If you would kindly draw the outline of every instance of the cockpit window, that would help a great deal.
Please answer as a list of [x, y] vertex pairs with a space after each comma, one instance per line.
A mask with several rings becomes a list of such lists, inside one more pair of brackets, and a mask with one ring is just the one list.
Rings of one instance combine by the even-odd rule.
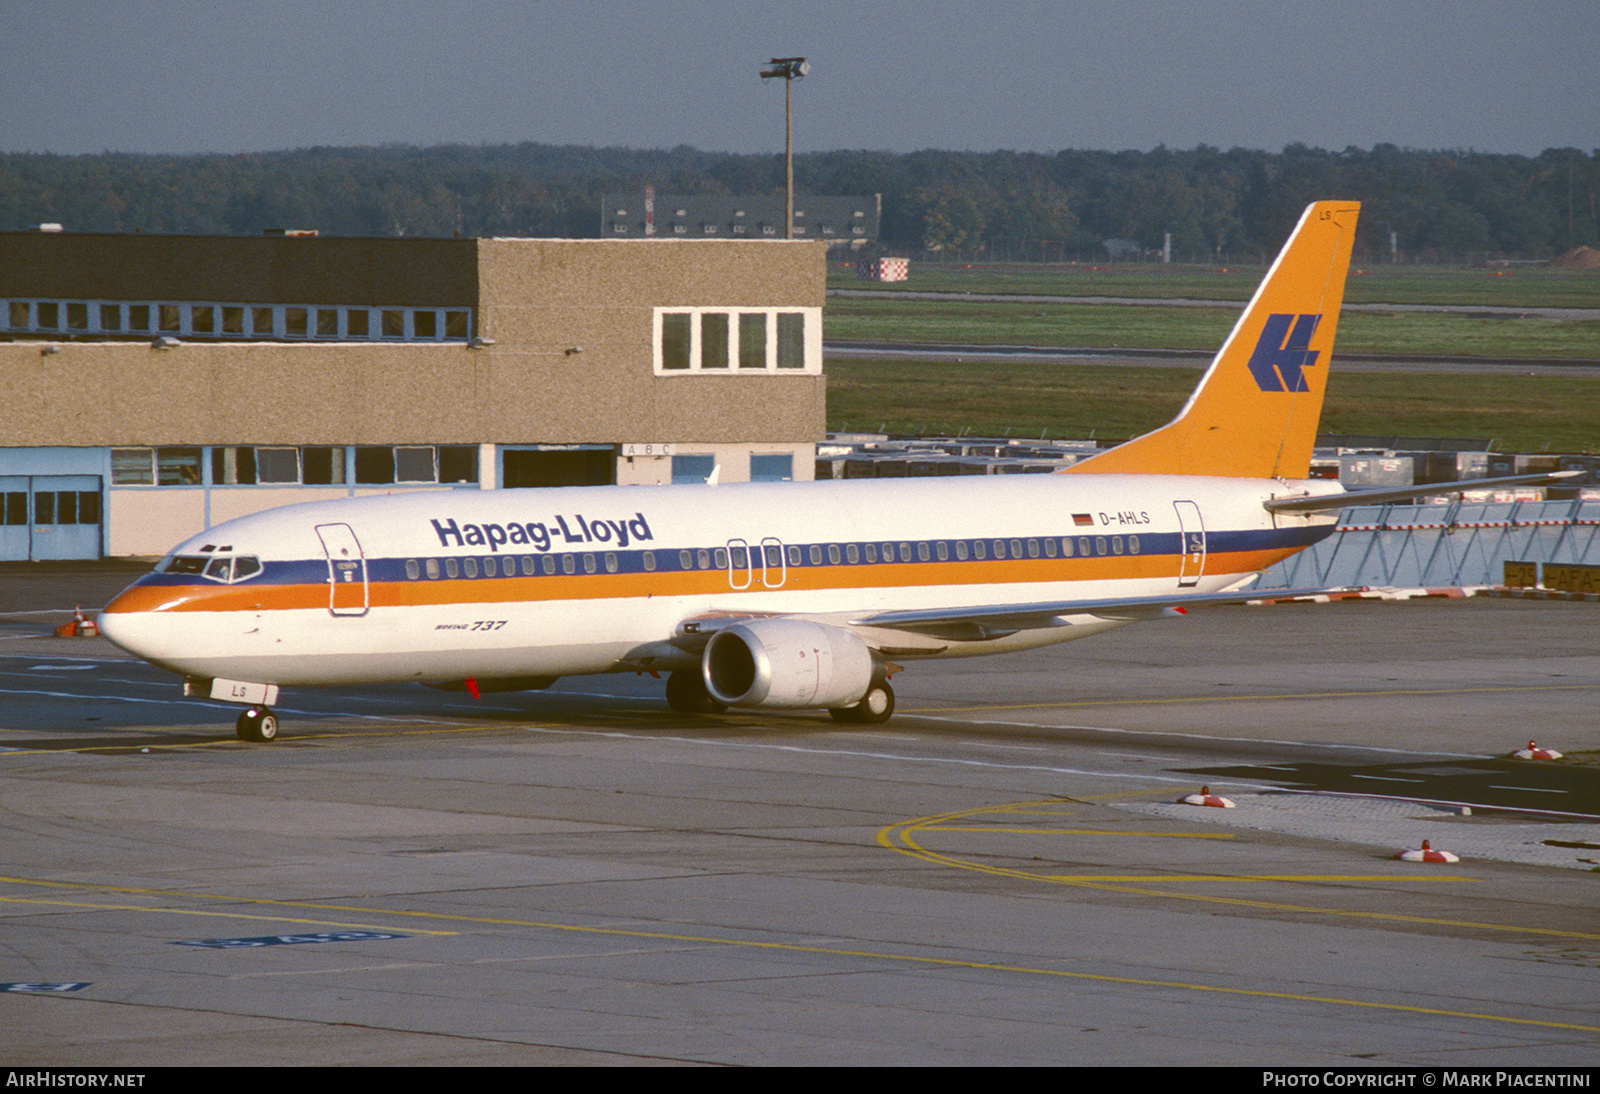
[[182, 575], [201, 575], [210, 580], [221, 583], [235, 583], [246, 580], [262, 572], [262, 565], [257, 556], [228, 557], [175, 555], [165, 560], [157, 566], [157, 572]]

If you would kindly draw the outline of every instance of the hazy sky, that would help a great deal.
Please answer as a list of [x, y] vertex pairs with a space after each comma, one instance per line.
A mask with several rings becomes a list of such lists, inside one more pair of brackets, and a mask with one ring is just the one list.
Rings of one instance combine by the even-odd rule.
[[539, 142], [756, 152], [782, 148], [782, 87], [756, 75], [769, 56], [807, 55], [814, 71], [795, 85], [797, 149], [1132, 149], [1242, 146], [1276, 151], [1292, 141], [1332, 149], [1376, 144], [1529, 153], [1552, 147], [1600, 148], [1600, 0], [1208, 0], [1162, 3], [1133, 0], [993, 0], [986, 4], [940, 0], [653, 0], [452, 0], [124, 2], [117, 0], [0, 0], [0, 151], [229, 152], [334, 145]]

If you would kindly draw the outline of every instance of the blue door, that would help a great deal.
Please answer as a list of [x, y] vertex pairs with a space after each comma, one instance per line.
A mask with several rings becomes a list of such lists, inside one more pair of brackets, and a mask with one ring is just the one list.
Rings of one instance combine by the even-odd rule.
[[0, 561], [22, 561], [98, 559], [102, 554], [103, 496], [101, 477], [92, 475], [0, 476]]

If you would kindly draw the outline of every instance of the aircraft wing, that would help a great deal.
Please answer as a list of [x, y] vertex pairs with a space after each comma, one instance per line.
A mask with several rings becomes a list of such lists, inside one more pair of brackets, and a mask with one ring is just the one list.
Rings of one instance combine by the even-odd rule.
[[1326, 495], [1271, 498], [1262, 503], [1271, 512], [1314, 512], [1341, 509], [1353, 506], [1407, 501], [1423, 495], [1444, 494], [1508, 486], [1554, 484], [1587, 474], [1580, 470], [1415, 485], [1401, 488], [1352, 491]]
[[1250, 590], [1211, 594], [1179, 594], [1115, 599], [1048, 601], [1038, 603], [879, 612], [851, 618], [851, 626], [890, 629], [958, 641], [977, 641], [1002, 638], [1021, 631], [1072, 625], [1065, 616], [1090, 615], [1105, 619], [1137, 620], [1184, 614], [1189, 608], [1241, 604], [1262, 599], [1269, 595], [1274, 599], [1323, 595], [1335, 590], [1324, 588], [1267, 590]]

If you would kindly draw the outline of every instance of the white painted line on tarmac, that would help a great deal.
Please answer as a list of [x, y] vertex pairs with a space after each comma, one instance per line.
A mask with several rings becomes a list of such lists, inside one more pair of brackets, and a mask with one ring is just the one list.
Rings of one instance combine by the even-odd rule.
[[1029, 722], [965, 719], [934, 715], [924, 715], [908, 711], [902, 717], [957, 724], [975, 728], [994, 726], [1040, 730], [1073, 730], [1132, 736], [1169, 737], [1183, 740], [1212, 741], [1258, 745], [1280, 745], [1303, 749], [1313, 748], [1363, 752], [1391, 753], [1408, 756], [1435, 756], [1477, 759], [1487, 758], [1480, 754], [1390, 748], [1381, 746], [1299, 741], [1278, 739], [1175, 732], [1043, 722]]
[[[153, 699], [114, 695], [87, 695], [79, 693], [49, 691], [34, 689], [20, 689], [0, 688], [0, 694], [27, 695], [66, 699], [82, 702], [137, 703], [160, 705], [177, 705], [197, 707], [205, 704], [189, 698]], [[367, 714], [343, 711], [312, 710], [274, 706], [273, 711], [317, 718], [345, 718], [378, 721], [413, 722], [446, 725], [462, 724], [460, 719], [443, 719], [393, 714]], [[206, 709], [219, 713], [230, 713], [244, 708], [206, 705]]]
[[[527, 732], [566, 736], [580, 735], [658, 743], [671, 743], [738, 750], [760, 750], [838, 758], [882, 760], [892, 762], [990, 769], [1170, 783], [1188, 785], [1194, 781], [1193, 777], [1173, 777], [1151, 774], [1106, 772], [1091, 769], [1034, 764], [1016, 764], [942, 757], [930, 757], [847, 749], [834, 749], [765, 743], [671, 737], [662, 735], [590, 730], [553, 729], [546, 727], [524, 726]], [[1272, 785], [1229, 780], [1228, 785], [1261, 790], [1280, 789]]]

